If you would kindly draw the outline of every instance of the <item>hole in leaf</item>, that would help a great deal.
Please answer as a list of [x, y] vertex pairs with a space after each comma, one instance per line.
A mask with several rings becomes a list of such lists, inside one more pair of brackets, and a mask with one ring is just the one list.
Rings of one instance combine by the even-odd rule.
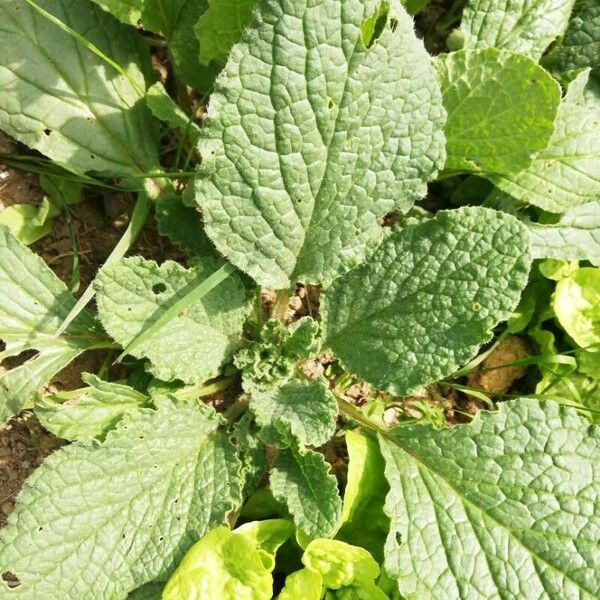
[[386, 24], [389, 13], [389, 6], [388, 2], [383, 0], [375, 12], [362, 23], [361, 28], [361, 40], [366, 49], [370, 49], [373, 45], [380, 37]]
[[397, 28], [398, 24], [398, 20], [395, 18], [391, 18], [390, 21], [390, 28], [392, 32], [395, 32]]
[[9, 589], [13, 589], [21, 585], [21, 582], [15, 574], [9, 571], [4, 571], [1, 575], [2, 580], [6, 585]]
[[156, 295], [160, 294], [166, 291], [166, 289], [167, 289], [165, 284], [161, 282], [162, 283], [157, 283], [152, 286], [152, 292]]
[[51, 130], [47, 128], [45, 129], [44, 130], [44, 134], [47, 136], [49, 136], [51, 132]]
[[330, 98], [328, 100], [328, 108], [331, 110], [334, 106], [335, 105], [333, 100], [334, 99]]
[[397, 531], [395, 535], [396, 543], [399, 545], [401, 545], [402, 541], [402, 537], [400, 533], [398, 532]]

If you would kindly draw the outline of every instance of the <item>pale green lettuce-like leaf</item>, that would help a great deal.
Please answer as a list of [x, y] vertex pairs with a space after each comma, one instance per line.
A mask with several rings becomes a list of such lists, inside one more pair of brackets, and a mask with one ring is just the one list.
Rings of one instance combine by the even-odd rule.
[[190, 142], [197, 143], [200, 133], [200, 128], [198, 124], [182, 110], [168, 94], [165, 89], [162, 83], [158, 82], [147, 89], [146, 96], [146, 102], [153, 115], [157, 118], [175, 128], [180, 130]]
[[73, 296], [40, 257], [20, 243], [5, 226], [0, 226], [0, 340], [6, 345], [0, 353], [0, 362], [28, 350], [36, 350], [37, 354], [14, 368], [0, 373], [0, 425], [19, 412], [22, 408], [47, 381], [86, 349], [106, 347], [108, 341], [88, 311], [82, 311], [62, 336], [56, 337], [59, 326], [76, 302]]
[[[553, 133], [548, 147], [538, 153], [529, 167], [521, 172], [491, 178], [498, 188], [518, 200], [541, 208], [549, 212], [562, 213], [575, 206], [597, 200], [600, 196], [600, 105], [589, 104], [577, 93], [569, 93], [573, 85], [578, 92], [582, 87], [573, 81], [559, 108]], [[587, 83], [590, 72], [584, 72], [578, 76]]]
[[574, 207], [566, 211], [557, 223], [549, 225], [533, 223], [529, 225], [530, 243], [531, 252], [534, 258], [549, 258], [569, 260], [587, 260], [596, 266], [600, 266], [600, 200]]
[[373, 582], [379, 575], [379, 566], [367, 550], [338, 540], [316, 539], [309, 543], [305, 550], [302, 559], [303, 564], [308, 568], [318, 573], [322, 576], [323, 583], [326, 588], [335, 589], [350, 585], [356, 582]]
[[385, 499], [390, 488], [384, 475], [384, 462], [377, 442], [372, 438], [354, 431], [348, 431], [345, 435], [348, 458], [348, 466], [347, 481], [343, 499], [342, 524], [335, 538], [363, 547], [380, 563], [383, 559], [383, 545], [390, 526], [389, 519], [383, 510]]
[[[238, 346], [247, 309], [245, 288], [239, 276], [232, 274], [218, 286], [130, 351], [134, 356], [151, 360], [150, 370], [157, 378], [167, 381], [178, 378], [186, 383], [199, 383], [217, 375], [221, 366], [233, 353]], [[209, 258], [196, 262], [193, 268], [186, 269], [171, 260], [159, 265], [139, 257], [130, 257], [103, 268], [95, 282], [96, 296], [101, 322], [111, 337], [125, 347], [151, 324], [159, 319], [172, 303], [214, 272], [221, 265]]]
[[202, 207], [207, 232], [224, 255], [263, 286], [283, 288], [296, 281], [325, 282], [359, 262], [381, 241], [384, 233], [376, 220], [392, 209], [407, 210], [426, 192], [426, 182], [434, 178], [444, 161], [443, 110], [437, 77], [421, 41], [414, 35], [413, 22], [396, 0], [390, 0], [380, 34], [367, 49], [362, 40], [362, 24], [379, 9], [380, 0], [325, 0], [321, 2], [273, 0], [259, 3], [252, 26], [231, 52], [228, 63], [215, 85], [199, 146], [203, 161], [195, 181], [197, 203]]
[[274, 390], [251, 390], [250, 408], [261, 428], [261, 438], [270, 445], [285, 445], [285, 438], [288, 430], [300, 445], [320, 446], [327, 442], [335, 432], [337, 409], [337, 403], [323, 379], [309, 382], [292, 382]]
[[89, 171], [139, 174], [158, 169], [157, 144], [152, 118], [141, 96], [145, 87], [141, 64], [148, 60], [147, 53], [135, 32], [123, 28], [114, 18], [86, 0], [38, 0], [38, 5], [84, 37], [123, 68], [127, 77], [119, 73], [75, 39], [42, 16], [24, 0], [5, 0], [0, 5], [0, 46], [3, 50], [0, 56], [0, 128], [21, 142], [39, 151], [69, 170], [81, 173]]
[[303, 600], [321, 600], [323, 584], [322, 583], [322, 577], [317, 573], [307, 568], [305, 568], [290, 574], [286, 579], [285, 584], [277, 600], [297, 600], [301, 598]]
[[48, 234], [52, 229], [52, 223], [51, 218], [40, 218], [44, 209], [43, 205], [39, 206], [28, 204], [14, 204], [3, 209], [0, 213], [0, 225], [4, 225], [8, 228], [18, 241], [26, 245], [31, 244]]
[[391, 488], [385, 508], [393, 524], [386, 545], [386, 569], [397, 580], [401, 595], [408, 600], [426, 598], [434, 600], [486, 600], [493, 598], [528, 600], [576, 598], [580, 600], [592, 600], [600, 596], [600, 439], [599, 430], [571, 409], [552, 402], [540, 403], [530, 399], [522, 398], [499, 404], [498, 412], [479, 412], [472, 423], [441, 431], [422, 425], [399, 427], [381, 435], [380, 442], [386, 462], [386, 474]]
[[322, 297], [323, 338], [345, 368], [379, 388], [404, 396], [419, 387], [446, 377], [474, 356], [480, 346], [491, 338], [493, 328], [511, 315], [526, 284], [530, 263], [526, 228], [512, 216], [486, 208], [472, 207], [439, 212], [435, 217], [418, 225], [395, 231], [386, 239], [368, 262], [336, 280]]
[[586, 348], [600, 343], [600, 268], [583, 267], [576, 270], [568, 276], [558, 281], [552, 300], [552, 307], [562, 327], [578, 346]]
[[89, 387], [67, 392], [62, 392], [36, 400], [35, 413], [44, 428], [61, 438], [73, 441], [86, 441], [96, 438], [101, 438], [124, 417], [150, 405], [150, 398], [126, 385], [105, 381], [91, 374], [83, 374], [82, 379]]
[[200, 42], [200, 60], [202, 64], [207, 65], [212, 61], [222, 64], [226, 62], [233, 45], [239, 41], [243, 31], [250, 22], [253, 10], [258, 0], [208, 0], [208, 7], [198, 21], [194, 29], [196, 35]]
[[208, 533], [190, 549], [164, 589], [162, 600], [182, 600], [187, 598], [201, 600], [270, 600], [272, 596], [273, 579], [271, 574], [275, 564], [274, 556], [279, 546], [293, 534], [293, 525], [288, 521], [276, 519], [259, 522], [248, 523], [232, 531], [225, 527], [219, 527]]
[[547, 72], [529, 58], [491, 48], [483, 50], [462, 50], [439, 56], [436, 63], [441, 82], [444, 106], [448, 113], [445, 130], [447, 141], [447, 159], [445, 168], [450, 171], [465, 171], [488, 174], [510, 174], [521, 170], [530, 164], [534, 154], [546, 148], [553, 131], [555, 118], [560, 102], [560, 86]]
[[556, 65], [559, 70], [566, 71], [588, 67], [592, 68], [595, 74], [600, 75], [600, 3], [596, 0], [579, 0], [575, 5], [574, 11], [556, 56]]
[[291, 447], [287, 449], [280, 450], [274, 462], [270, 477], [270, 485], [274, 498], [287, 506], [294, 520], [296, 527], [311, 538], [328, 537], [334, 534], [339, 524], [341, 509], [341, 503], [335, 477], [331, 474], [329, 465], [321, 454], [311, 450]]
[[479, 49], [493, 47], [510, 51], [515, 53], [528, 55], [538, 60], [550, 44], [565, 31], [574, 2], [573, 0], [470, 0], [465, 7], [461, 24], [461, 31], [464, 35], [465, 48]]
[[129, 592], [148, 582], [168, 576], [190, 546], [212, 528], [224, 522], [241, 503], [240, 463], [226, 433], [217, 430], [221, 421], [211, 409], [179, 408], [165, 402], [157, 411], [143, 410], [122, 421], [115, 430], [109, 432], [104, 443], [73, 444], [52, 454], [31, 476], [20, 495], [7, 527], [0, 534], [0, 569], [13, 573], [22, 584], [4, 596], [55, 600], [70, 598], [125, 598]]

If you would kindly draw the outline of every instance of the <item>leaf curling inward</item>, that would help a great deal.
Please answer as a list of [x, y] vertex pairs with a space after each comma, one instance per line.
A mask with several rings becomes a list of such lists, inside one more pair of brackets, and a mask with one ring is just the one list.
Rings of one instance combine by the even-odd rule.
[[361, 27], [361, 39], [364, 46], [368, 49], [372, 47], [375, 42], [379, 39], [387, 22], [390, 8], [387, 1], [383, 0], [374, 13], [364, 21]]

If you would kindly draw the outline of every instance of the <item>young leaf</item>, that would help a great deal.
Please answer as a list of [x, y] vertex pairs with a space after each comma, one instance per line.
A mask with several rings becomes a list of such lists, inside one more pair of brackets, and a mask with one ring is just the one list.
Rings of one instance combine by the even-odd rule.
[[105, 443], [73, 444], [54, 453], [36, 470], [19, 496], [16, 507], [0, 537], [0, 565], [18, 578], [21, 584], [10, 593], [16, 597], [61, 600], [68, 598], [123, 598], [130, 591], [152, 580], [167, 577], [191, 544], [213, 527], [225, 522], [230, 512], [241, 504], [240, 463], [226, 434], [217, 431], [220, 421], [213, 412], [164, 404], [158, 411], [142, 410], [108, 433]]
[[323, 587], [322, 578], [317, 572], [311, 571], [306, 567], [287, 576], [284, 587], [278, 597], [278, 600], [296, 600], [300, 598], [304, 600], [321, 600]]
[[574, 0], [520, 0], [516, 2], [509, 0], [470, 0], [466, 5], [461, 23], [461, 30], [465, 37], [465, 48], [476, 49], [495, 47], [516, 53], [528, 55], [537, 60], [541, 57], [545, 50], [566, 29]]
[[[567, 93], [559, 108], [554, 131], [547, 148], [538, 153], [529, 167], [518, 173], [508, 173], [501, 177], [492, 177], [492, 181], [504, 192], [523, 202], [532, 204], [550, 212], [561, 213], [572, 207], [598, 199], [600, 192], [600, 108], [592, 104], [588, 105], [579, 96]], [[584, 72], [579, 77], [587, 81], [590, 72]], [[569, 86], [577, 86], [577, 80]]]
[[544, 225], [534, 223], [529, 225], [530, 243], [531, 252], [534, 258], [549, 258], [567, 260], [588, 260], [596, 266], [600, 266], [600, 201], [593, 201], [567, 210], [556, 224]]
[[280, 0], [259, 3], [253, 25], [232, 51], [222, 76], [217, 80], [199, 146], [203, 161], [195, 181], [197, 203], [203, 207], [206, 230], [220, 251], [261, 285], [284, 289], [293, 281], [320, 282], [331, 280], [339, 270], [358, 264], [384, 235], [376, 219], [395, 209], [406, 210], [426, 191], [426, 182], [433, 178], [444, 161], [443, 110], [438, 83], [427, 53], [414, 33], [412, 20], [396, 0], [386, 1], [381, 30], [368, 48], [363, 44], [362, 26], [379, 8], [382, 0], [337, 0], [285, 2]]
[[21, 142], [41, 152], [69, 170], [80, 173], [88, 171], [104, 171], [123, 174], [141, 174], [158, 168], [157, 143], [152, 120], [141, 96], [146, 86], [140, 64], [148, 60], [134, 31], [126, 30], [110, 16], [86, 0], [74, 3], [69, 0], [36, 0], [36, 4], [82, 36], [125, 69], [126, 77], [116, 71], [77, 40], [41, 15], [25, 0], [13, 0], [0, 3], [0, 46], [3, 50], [0, 56], [0, 128]]
[[335, 434], [335, 418], [337, 414], [337, 403], [322, 379], [310, 382], [293, 382], [274, 390], [263, 391], [251, 390], [250, 410], [254, 413], [257, 423], [262, 427], [261, 438], [269, 445], [288, 445], [284, 441], [288, 430], [300, 445], [322, 446]]
[[202, 64], [207, 65], [212, 61], [221, 64], [225, 63], [233, 45], [238, 42], [243, 31], [250, 22], [252, 12], [258, 0], [208, 0], [208, 8], [201, 16], [194, 29], [196, 35], [200, 42], [200, 60]]
[[150, 398], [126, 385], [103, 381], [94, 375], [83, 373], [82, 378], [88, 387], [72, 391], [60, 393], [36, 400], [35, 414], [45, 428], [57, 436], [72, 441], [86, 441], [96, 438], [101, 438], [124, 417], [132, 414], [142, 408], [150, 406]]
[[390, 488], [384, 476], [384, 462], [377, 442], [372, 438], [353, 431], [348, 431], [345, 435], [348, 454], [348, 468], [347, 481], [343, 499], [342, 524], [335, 538], [363, 547], [369, 551], [378, 562], [383, 561], [383, 545], [390, 526], [389, 518], [383, 512], [385, 498]]
[[56, 337], [60, 324], [75, 303], [74, 298], [41, 258], [17, 241], [5, 226], [0, 226], [0, 339], [6, 346], [0, 353], [0, 361], [28, 350], [37, 350], [37, 354], [20, 365], [0, 375], [0, 425], [20, 411], [25, 403], [54, 375], [86, 349], [105, 347], [110, 344], [90, 314], [83, 311], [71, 324], [62, 337]]
[[382, 389], [404, 396], [419, 387], [447, 376], [474, 356], [480, 346], [491, 338], [493, 327], [512, 313], [526, 284], [530, 264], [526, 228], [512, 216], [485, 208], [464, 208], [437, 214], [432, 220], [391, 233], [368, 262], [338, 279], [325, 294], [322, 302], [323, 334], [325, 341], [347, 369]]
[[587, 67], [591, 67], [595, 75], [600, 75], [600, 5], [597, 0], [579, 0], [575, 5], [574, 11], [557, 54], [556, 59], [556, 66], [562, 71], [568, 71]]
[[385, 508], [393, 524], [386, 545], [386, 569], [398, 581], [399, 591], [407, 600], [427, 598], [444, 600], [486, 598], [552, 599], [575, 598], [591, 600], [600, 594], [600, 489], [600, 437], [597, 427], [591, 426], [573, 410], [551, 402], [541, 403], [524, 398], [499, 405], [499, 412], [479, 412], [472, 423], [440, 431], [423, 425], [400, 427], [381, 435], [380, 443], [386, 462], [386, 474], [391, 488]]
[[139, 358], [147, 358], [151, 361], [150, 370], [157, 378], [167, 381], [178, 378], [186, 383], [199, 383], [217, 375], [223, 362], [229, 358], [238, 346], [247, 309], [245, 288], [239, 276], [232, 274], [200, 299], [195, 301], [154, 331], [150, 328], [161, 320], [179, 300], [217, 271], [218, 263], [209, 258], [195, 264], [189, 271], [171, 260], [159, 266], [155, 262], [136, 257], [131, 257], [104, 268], [95, 282], [100, 319], [108, 333], [130, 353]]
[[490, 48], [485, 50], [463, 50], [442, 56], [436, 62], [441, 81], [444, 105], [448, 113], [445, 131], [447, 139], [446, 170], [507, 174], [517, 172], [529, 165], [535, 153], [546, 148], [553, 131], [554, 122], [560, 101], [560, 86], [547, 72], [529, 58]]
[[297, 528], [312, 538], [332, 536], [338, 528], [341, 509], [341, 503], [335, 477], [331, 474], [329, 466], [321, 454], [311, 450], [292, 447], [288, 449], [280, 450], [274, 463], [270, 477], [270, 485], [274, 498], [287, 506]]
[[26, 245], [29, 245], [47, 235], [52, 229], [52, 218], [50, 215], [49, 204], [46, 198], [40, 206], [28, 204], [14, 204], [3, 209], [0, 213], [0, 225], [4, 225], [8, 228], [18, 241]]
[[576, 269], [573, 273], [557, 282], [555, 293], [552, 297], [552, 307], [562, 327], [578, 346], [584, 348], [600, 344], [600, 268], [593, 268], [586, 267]]

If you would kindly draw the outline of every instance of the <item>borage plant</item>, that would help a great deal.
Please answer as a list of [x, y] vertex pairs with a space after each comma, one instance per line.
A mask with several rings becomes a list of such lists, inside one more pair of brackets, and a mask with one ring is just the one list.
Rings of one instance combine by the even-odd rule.
[[[0, 375], [0, 417], [3, 423], [27, 407], [53, 433], [73, 443], [55, 452], [28, 479], [1, 538], [2, 597], [37, 599], [199, 598], [310, 599], [328, 598], [595, 599], [600, 593], [600, 437], [588, 420], [592, 408], [518, 396], [449, 429], [410, 420], [391, 426], [344, 393], [347, 381], [369, 383], [380, 401], [400, 406], [404, 398], [441, 379], [458, 384], [481, 347], [510, 327], [522, 332], [534, 313], [532, 257], [598, 262], [599, 238], [589, 224], [600, 215], [600, 103], [597, 52], [586, 52], [600, 41], [596, 4], [573, 0], [471, 1], [447, 43], [454, 51], [431, 58], [414, 32], [413, 20], [397, 0], [263, 0], [232, 3], [185, 0], [0, 0], [0, 128], [40, 154], [6, 157], [6, 162], [40, 170], [64, 198], [69, 185], [117, 187], [139, 195], [126, 234], [79, 301], [12, 229], [0, 226], [0, 359], [35, 353]], [[107, 350], [109, 362], [126, 358], [130, 368], [121, 379], [84, 373], [84, 388], [43, 396], [37, 392], [80, 353]], [[160, 232], [188, 252], [189, 263], [158, 263], [139, 256], [123, 257], [153, 208]], [[299, 283], [321, 298], [309, 315], [290, 321], [287, 304]], [[171, 95], [151, 75], [148, 46], [169, 54]], [[322, 448], [347, 451], [347, 474], [338, 481]], [[425, 195], [436, 177], [453, 202]], [[200, 127], [191, 115], [205, 104], [191, 88], [211, 96]], [[43, 235], [48, 210], [32, 225], [27, 235]], [[270, 315], [264, 316], [264, 292], [277, 290]], [[225, 390], [226, 400], [220, 411], [206, 400]], [[592, 312], [578, 330], [597, 331]], [[406, 2], [413, 14], [427, 2]], [[160, 139], [176, 143], [168, 153]]]

